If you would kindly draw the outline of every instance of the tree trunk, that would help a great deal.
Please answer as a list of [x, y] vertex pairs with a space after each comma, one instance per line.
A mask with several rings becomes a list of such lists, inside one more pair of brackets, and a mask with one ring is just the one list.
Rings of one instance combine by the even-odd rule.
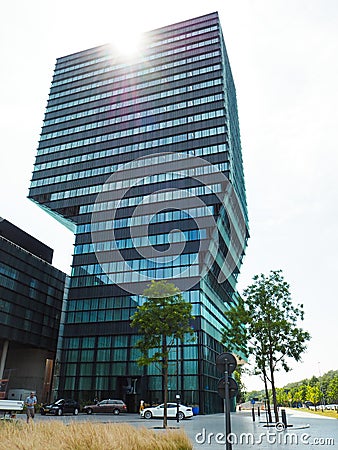
[[[279, 422], [279, 418], [277, 402], [276, 390], [274, 377], [273, 356], [273, 346], [272, 344], [273, 340], [271, 334], [271, 330], [269, 326], [269, 343], [267, 348], [268, 350], [268, 357], [270, 373], [270, 378], [272, 393], [274, 412], [275, 418], [275, 422], [277, 423]], [[270, 318], [268, 321], [269, 325], [271, 323]]]
[[163, 341], [162, 351], [164, 356], [163, 359], [163, 366], [164, 396], [164, 411], [163, 424], [163, 428], [167, 428], [167, 413], [168, 391], [168, 351], [167, 346], [166, 337], [167, 336], [163, 335], [163, 338], [162, 343]]
[[271, 424], [272, 422], [272, 418], [270, 402], [268, 389], [266, 371], [265, 366], [262, 370], [264, 385], [265, 391], [266, 403], [268, 416], [268, 420]]
[[275, 419], [276, 424], [278, 421], [279, 423], [279, 418], [277, 402], [276, 391], [275, 383], [274, 378], [274, 371], [272, 359], [272, 355], [270, 353], [269, 358], [270, 374], [273, 402]]

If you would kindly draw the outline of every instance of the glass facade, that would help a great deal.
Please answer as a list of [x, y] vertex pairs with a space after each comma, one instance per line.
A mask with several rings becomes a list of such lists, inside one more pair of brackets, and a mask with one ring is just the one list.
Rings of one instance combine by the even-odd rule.
[[220, 411], [223, 405], [217, 393], [216, 354], [225, 349], [220, 343], [223, 328], [228, 328], [223, 312], [236, 298], [236, 282], [248, 236], [246, 200], [235, 90], [217, 12], [146, 33], [139, 53], [133, 59], [114, 54], [110, 46], [102, 46], [57, 59], [30, 189], [29, 198], [74, 231], [76, 239], [62, 345], [59, 386], [60, 394], [87, 400], [94, 398], [115, 397], [124, 399], [133, 411], [141, 398], [149, 402], [162, 401], [162, 376], [155, 366], [141, 368], [136, 365], [138, 353], [134, 346], [138, 338], [129, 325], [131, 315], [142, 301], [142, 292], [151, 279], [168, 279], [176, 284], [193, 307], [196, 342], [176, 344], [170, 356], [170, 398], [179, 390], [185, 403], [199, 403], [201, 412], [208, 413]]
[[[47, 253], [49, 257], [51, 250], [4, 219], [0, 224], [0, 340], [7, 340], [33, 347], [56, 351], [65, 279], [65, 274], [55, 268], [48, 262], [32, 253], [33, 251], [41, 255]], [[28, 251], [20, 245], [25, 245]]]

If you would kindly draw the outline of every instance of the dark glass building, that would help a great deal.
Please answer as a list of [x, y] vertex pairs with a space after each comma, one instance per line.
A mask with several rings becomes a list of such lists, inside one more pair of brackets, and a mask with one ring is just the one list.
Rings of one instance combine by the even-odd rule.
[[51, 394], [52, 373], [56, 352], [66, 275], [52, 266], [53, 250], [6, 220], [0, 219], [0, 348], [1, 352], [0, 373], [0, 379], [9, 380], [4, 383], [3, 397], [11, 391], [25, 391], [36, 390], [40, 402], [48, 400]]
[[107, 45], [86, 50], [57, 60], [28, 197], [73, 231], [76, 236], [65, 326], [63, 331], [58, 392], [85, 400], [95, 397], [121, 397], [133, 411], [140, 399], [150, 402], [162, 401], [162, 376], [155, 366], [141, 368], [135, 363], [139, 352], [133, 347], [138, 338], [130, 327], [130, 317], [143, 300], [141, 294], [151, 279], [165, 279], [172, 281], [181, 289], [186, 300], [192, 303], [196, 342], [177, 343], [171, 355], [170, 398], [179, 391], [185, 403], [198, 404], [203, 413], [221, 411], [222, 402], [217, 393], [216, 355], [225, 349], [220, 343], [223, 329], [229, 327], [223, 313], [236, 298], [236, 282], [248, 236], [246, 200], [235, 89], [217, 12], [145, 33], [138, 54], [132, 57], [123, 56]]

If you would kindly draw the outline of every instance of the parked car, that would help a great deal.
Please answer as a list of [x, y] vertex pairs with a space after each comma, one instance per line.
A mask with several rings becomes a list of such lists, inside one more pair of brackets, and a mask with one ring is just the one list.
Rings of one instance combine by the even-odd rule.
[[112, 414], [117, 415], [123, 412], [127, 412], [127, 406], [122, 400], [106, 399], [92, 405], [88, 405], [83, 408], [84, 409], [82, 410], [88, 414], [99, 413], [114, 413]]
[[[160, 418], [164, 416], [164, 404], [160, 404], [159, 406], [146, 408], [140, 412], [140, 415], [146, 419], [151, 419], [152, 417], [156, 418]], [[193, 413], [192, 408], [179, 404], [179, 420], [183, 420], [183, 419], [192, 417]], [[167, 403], [167, 418], [176, 418], [177, 410], [177, 403]]]
[[40, 410], [41, 415], [51, 414], [60, 416], [67, 413], [71, 413], [74, 415], [78, 415], [78, 414], [80, 410], [80, 406], [78, 402], [74, 400], [70, 399], [60, 399], [50, 404], [45, 404], [41, 405]]
[[312, 409], [313, 409], [315, 405], [314, 404], [313, 402], [309, 401], [305, 401], [304, 404], [307, 408]]
[[327, 406], [326, 404], [324, 408], [328, 410], [336, 410], [338, 409], [338, 405], [336, 404], [328, 404]]

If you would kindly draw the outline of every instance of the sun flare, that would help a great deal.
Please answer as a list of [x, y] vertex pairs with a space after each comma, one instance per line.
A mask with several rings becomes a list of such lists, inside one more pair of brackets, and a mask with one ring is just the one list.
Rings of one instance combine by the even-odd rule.
[[115, 52], [119, 53], [119, 54], [128, 58], [137, 55], [141, 51], [142, 43], [142, 37], [141, 33], [130, 29], [122, 28], [115, 29], [114, 34], [112, 41], [112, 46]]

